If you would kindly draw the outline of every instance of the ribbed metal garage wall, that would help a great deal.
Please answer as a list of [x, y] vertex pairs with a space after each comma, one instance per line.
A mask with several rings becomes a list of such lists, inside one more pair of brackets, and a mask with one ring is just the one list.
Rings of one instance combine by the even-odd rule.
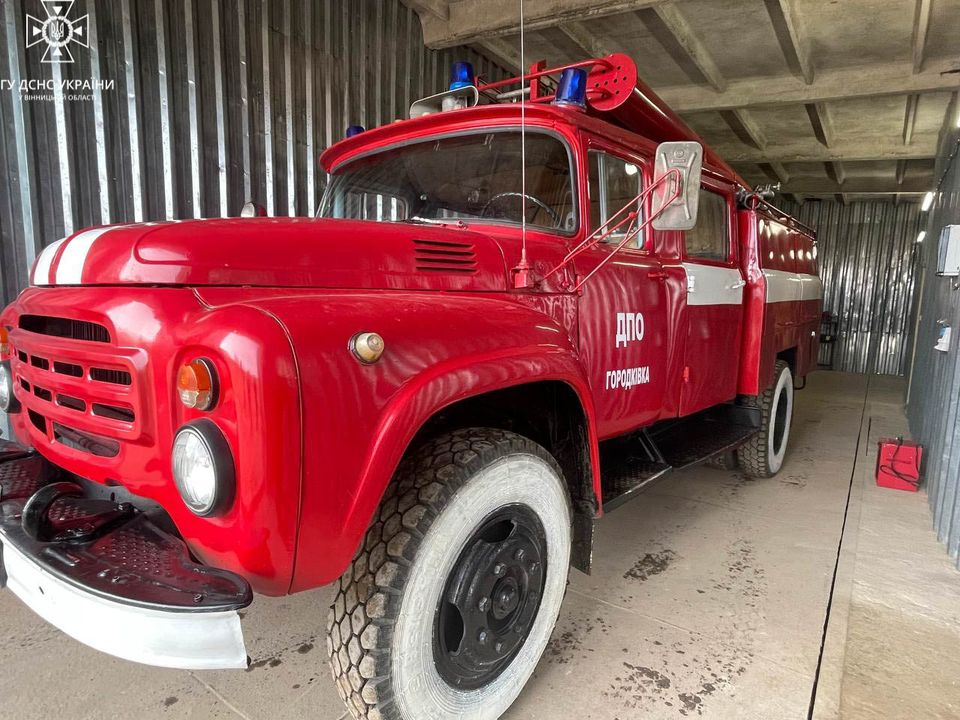
[[[89, 15], [89, 49], [71, 45], [75, 63], [55, 65], [40, 62], [46, 45], [25, 48], [25, 14], [47, 17], [40, 0], [0, 0], [0, 79], [13, 81], [14, 89], [0, 92], [0, 296], [6, 303], [27, 283], [27, 271], [40, 248], [85, 226], [130, 221], [234, 215], [251, 198], [276, 215], [308, 215], [316, 208], [324, 179], [315, 157], [351, 124], [378, 125], [405, 116], [411, 100], [444, 89], [453, 59], [470, 59], [488, 78], [503, 72], [470, 50], [426, 51], [417, 15], [397, 0], [77, 0], [69, 16]], [[84, 100], [24, 100], [18, 88], [21, 81], [114, 80], [114, 88]]]
[[[951, 556], [960, 563], [960, 290], [955, 282], [960, 279], [936, 276], [938, 240], [941, 229], [948, 224], [960, 224], [960, 130], [955, 127], [950, 135], [943, 138], [935, 177], [942, 178], [926, 229], [928, 239], [924, 242], [923, 265], [916, 335], [917, 339], [910, 376], [908, 399], [908, 414], [912, 436], [925, 445], [924, 480], [938, 537], [946, 546]], [[950, 325], [952, 338], [947, 353], [934, 350], [941, 321]], [[959, 117], [955, 100], [952, 117]]]
[[896, 375], [904, 374], [908, 366], [911, 329], [911, 312], [916, 272], [920, 254], [915, 241], [923, 220], [918, 204], [911, 202], [897, 204], [887, 201], [853, 202], [847, 205], [833, 201], [807, 201], [800, 205], [785, 203], [783, 208], [817, 231], [821, 275], [824, 288], [824, 310], [839, 316], [839, 339], [835, 349], [833, 368], [842, 371]]

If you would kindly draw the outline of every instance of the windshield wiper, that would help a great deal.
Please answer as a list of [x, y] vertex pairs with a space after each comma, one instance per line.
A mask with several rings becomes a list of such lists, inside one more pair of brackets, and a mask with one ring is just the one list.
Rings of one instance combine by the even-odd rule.
[[417, 216], [414, 216], [398, 221], [402, 223], [410, 223], [434, 225], [453, 225], [459, 228], [467, 228], [467, 226], [462, 220], [458, 219], [447, 220], [431, 218], [425, 218]]

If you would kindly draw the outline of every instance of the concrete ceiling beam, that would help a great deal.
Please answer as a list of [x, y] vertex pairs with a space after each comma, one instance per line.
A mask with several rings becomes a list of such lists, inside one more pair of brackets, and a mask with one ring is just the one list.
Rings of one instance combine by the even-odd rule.
[[790, 176], [783, 165], [778, 162], [765, 162], [758, 164], [759, 169], [773, 182], [783, 185], [787, 184], [790, 180]]
[[404, 0], [405, 4], [422, 17], [424, 13], [428, 13], [434, 17], [442, 21], [448, 21], [450, 14], [449, 3], [445, 0]]
[[[475, 44], [490, 38], [514, 34], [520, 31], [519, 3], [515, 0], [459, 0], [449, 4], [448, 17], [445, 21], [431, 12], [419, 13], [423, 30], [424, 42], [428, 48], [438, 49], [467, 44]], [[653, 6], [664, 0], [524, 0], [524, 27], [527, 32], [596, 17], [625, 13]], [[411, 8], [416, 9], [417, 0], [404, 0]]]
[[916, 4], [913, 27], [912, 40], [912, 51], [913, 71], [917, 73], [921, 72], [924, 64], [926, 44], [930, 22], [932, 0], [917, 0]]
[[891, 179], [879, 177], [867, 177], [861, 178], [849, 177], [841, 184], [832, 179], [808, 177], [797, 177], [782, 184], [781, 192], [813, 194], [831, 194], [841, 192], [848, 194], [862, 194], [885, 193], [891, 194], [918, 193], [929, 190], [930, 178], [926, 177], [911, 178], [902, 185], [898, 185]]
[[834, 132], [832, 119], [828, 109], [825, 103], [810, 103], [805, 106], [815, 136], [820, 143], [826, 147], [831, 147], [834, 143], [835, 136]]
[[575, 21], [557, 26], [558, 29], [583, 50], [589, 57], [599, 57], [609, 55], [615, 50], [608, 46], [604, 40], [588, 29], [584, 23]]
[[764, 0], [766, 8], [785, 59], [790, 70], [808, 86], [814, 82], [814, 68], [806, 44], [802, 38], [794, 6], [793, 0]]
[[675, 3], [663, 3], [649, 9], [640, 10], [637, 14], [643, 23], [664, 49], [694, 82], [704, 82], [716, 91], [723, 92], [727, 86], [727, 82], [723, 77], [711, 54], [698, 37]]
[[828, 176], [839, 186], [843, 186], [846, 179], [846, 170], [841, 162], [834, 161], [826, 163], [826, 168]]
[[519, 52], [519, 47], [505, 41], [503, 39], [494, 37], [478, 42], [474, 44], [478, 52], [485, 55], [509, 71], [518, 73], [521, 72], [521, 60]]
[[776, 106], [821, 103], [833, 100], [951, 91], [956, 88], [958, 81], [956, 71], [960, 66], [957, 59], [926, 63], [924, 71], [914, 74], [911, 63], [895, 63], [819, 71], [815, 83], [808, 85], [793, 76], [771, 77], [729, 81], [725, 92], [713, 92], [694, 86], [658, 88], [656, 93], [678, 112], [701, 112], [760, 106]]
[[766, 137], [748, 110], [725, 110], [720, 112], [721, 116], [735, 134], [741, 141], [762, 151], [767, 145]]
[[901, 187], [904, 184], [908, 162], [907, 160], [899, 160], [896, 165], [895, 176], [896, 184]]
[[911, 143], [915, 129], [919, 99], [919, 95], [913, 95], [907, 96], [902, 135], [903, 143], [908, 146]]
[[718, 145], [715, 150], [728, 162], [757, 164], [774, 161], [784, 163], [801, 162], [820, 163], [850, 161], [894, 160], [903, 159], [927, 159], [936, 157], [938, 135], [930, 133], [914, 136], [914, 142], [909, 146], [904, 146], [898, 139], [892, 142], [888, 139], [866, 136], [837, 142], [829, 148], [809, 140], [796, 140], [769, 146], [764, 150]]

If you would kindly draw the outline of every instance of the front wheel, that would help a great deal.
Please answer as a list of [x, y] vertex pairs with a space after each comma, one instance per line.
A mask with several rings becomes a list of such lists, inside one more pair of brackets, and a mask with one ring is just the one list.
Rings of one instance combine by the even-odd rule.
[[534, 670], [550, 638], [565, 591], [571, 543], [571, 513], [566, 486], [555, 460], [536, 443], [508, 431], [469, 429], [439, 436], [403, 462], [354, 562], [341, 579], [328, 622], [328, 652], [335, 682], [351, 714], [358, 720], [496, 720], [514, 702]]
[[793, 409], [793, 399], [794, 393], [793, 378], [788, 363], [778, 360], [775, 367], [775, 382], [758, 398], [761, 412], [761, 430], [737, 450], [737, 458], [742, 469], [749, 476], [757, 478], [771, 478], [778, 473], [783, 464], [789, 440]]

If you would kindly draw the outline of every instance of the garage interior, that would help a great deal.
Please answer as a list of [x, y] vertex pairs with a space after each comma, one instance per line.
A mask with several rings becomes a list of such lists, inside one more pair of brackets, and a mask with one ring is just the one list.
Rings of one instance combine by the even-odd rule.
[[[782, 473], [767, 481], [702, 466], [679, 472], [599, 522], [592, 576], [573, 573], [558, 625], [535, 676], [505, 718], [928, 718], [960, 717], [960, 689], [953, 666], [960, 635], [960, 453], [958, 332], [945, 352], [934, 349], [942, 328], [960, 324], [960, 292], [951, 278], [936, 275], [940, 229], [960, 223], [960, 0], [524, 0], [524, 60], [557, 65], [621, 50], [635, 59], [643, 79], [753, 185], [776, 185], [775, 203], [818, 232], [826, 320], [820, 370], [797, 395], [792, 444]], [[233, 216], [251, 199], [274, 215], [313, 215], [326, 182], [315, 158], [351, 125], [376, 126], [404, 117], [412, 100], [444, 90], [451, 62], [468, 59], [487, 78], [507, 77], [521, 69], [517, 0], [130, 0], [77, 2], [90, 17], [90, 44], [71, 65], [47, 65], [25, 47], [23, 15], [43, 12], [38, 1], [6, 0], [0, 8], [0, 78], [111, 78], [116, 86], [81, 102], [33, 101], [5, 89], [0, 97], [0, 297], [6, 305], [28, 284], [29, 269], [43, 247], [88, 225], [163, 219]], [[331, 589], [276, 599], [258, 597], [243, 621], [254, 659], [247, 672], [161, 670], [116, 660], [69, 640], [6, 592], [0, 598], [0, 695], [21, 700], [18, 717], [137, 717], [348, 718], [327, 669], [322, 631]], [[925, 445], [923, 484], [916, 495], [875, 486], [877, 440], [903, 435]]]

